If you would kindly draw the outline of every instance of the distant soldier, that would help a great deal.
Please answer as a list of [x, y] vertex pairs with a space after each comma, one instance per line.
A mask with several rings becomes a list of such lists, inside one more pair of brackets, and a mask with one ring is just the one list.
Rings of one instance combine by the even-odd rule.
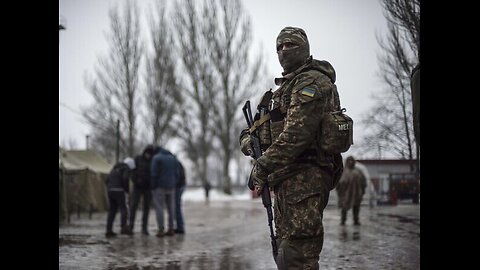
[[360, 169], [356, 168], [355, 165], [356, 161], [352, 156], [348, 156], [346, 160], [346, 165], [342, 175], [336, 189], [338, 196], [338, 207], [341, 208], [341, 225], [345, 225], [348, 210], [353, 208], [353, 217], [355, 225], [360, 225], [359, 218], [360, 205], [367, 185], [366, 178]]
[[[266, 146], [263, 155], [257, 159], [251, 176], [257, 194], [260, 195], [266, 182], [275, 192], [274, 215], [278, 252], [275, 258], [278, 269], [319, 269], [319, 256], [323, 246], [324, 229], [322, 223], [323, 211], [327, 204], [330, 190], [334, 188], [339, 178], [343, 164], [341, 154], [328, 154], [319, 148], [320, 124], [327, 111], [340, 110], [340, 103], [335, 84], [336, 77], [334, 67], [327, 61], [314, 59], [310, 54], [309, 44], [305, 30], [295, 27], [284, 27], [276, 38], [276, 48], [280, 64], [283, 68], [282, 76], [274, 81], [280, 87], [273, 93], [270, 103], [270, 120], [258, 124], [262, 147]], [[242, 152], [246, 155], [251, 155], [249, 129], [241, 131], [240, 140]]]

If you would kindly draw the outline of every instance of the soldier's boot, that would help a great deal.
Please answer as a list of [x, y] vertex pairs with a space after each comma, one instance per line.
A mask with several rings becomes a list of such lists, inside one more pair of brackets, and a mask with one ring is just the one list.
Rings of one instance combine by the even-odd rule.
[[360, 206], [358, 205], [359, 206], [354, 206], [353, 209], [353, 215], [354, 221], [354, 225], [361, 225], [359, 221], [359, 211]]
[[345, 225], [346, 220], [347, 216], [347, 211], [343, 209], [341, 211], [341, 221], [340, 225], [343, 225], [341, 226]]

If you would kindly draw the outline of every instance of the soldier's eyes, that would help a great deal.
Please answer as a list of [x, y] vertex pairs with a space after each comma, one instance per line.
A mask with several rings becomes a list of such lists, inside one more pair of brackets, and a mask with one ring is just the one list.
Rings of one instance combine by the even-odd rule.
[[280, 44], [277, 48], [277, 51], [288, 49], [290, 49], [296, 47], [296, 45], [290, 42], [288, 42]]

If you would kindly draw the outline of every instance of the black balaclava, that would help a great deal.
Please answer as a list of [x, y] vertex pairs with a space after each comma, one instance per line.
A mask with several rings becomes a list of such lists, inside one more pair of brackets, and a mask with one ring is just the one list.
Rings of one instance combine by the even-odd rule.
[[[300, 28], [294, 27], [284, 27], [279, 34], [276, 40], [276, 45], [279, 61], [284, 70], [283, 75], [287, 74], [295, 70], [302, 65], [303, 65], [310, 55], [309, 44], [307, 36], [304, 30]], [[279, 50], [279, 45], [289, 42], [297, 46], [293, 48], [285, 50]]]

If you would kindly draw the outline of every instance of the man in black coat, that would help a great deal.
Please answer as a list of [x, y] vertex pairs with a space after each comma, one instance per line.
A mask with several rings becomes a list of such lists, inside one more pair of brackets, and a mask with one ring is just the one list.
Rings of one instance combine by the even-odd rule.
[[135, 164], [133, 158], [127, 157], [121, 162], [115, 164], [106, 180], [109, 208], [107, 217], [106, 232], [106, 237], [112, 237], [117, 235], [113, 231], [113, 224], [115, 216], [119, 208], [121, 215], [121, 234], [126, 234], [131, 235], [132, 233], [127, 223], [128, 211], [127, 200], [127, 196], [129, 192], [129, 180], [131, 173], [135, 168]]
[[148, 226], [149, 208], [152, 198], [150, 183], [151, 165], [151, 159], [153, 155], [154, 149], [154, 145], [147, 145], [143, 151], [142, 155], [137, 155], [135, 158], [136, 169], [133, 172], [132, 180], [133, 184], [133, 190], [131, 200], [130, 228], [133, 232], [135, 221], [136, 212], [141, 197], [143, 197], [143, 207], [142, 230], [143, 235], [149, 235], [148, 230]]
[[178, 172], [179, 170], [177, 182], [175, 190], [175, 200], [176, 222], [176, 226], [175, 233], [179, 234], [183, 234], [185, 233], [185, 229], [183, 216], [182, 205], [182, 195], [184, 191], [186, 186], [185, 171], [183, 166], [180, 160], [178, 159], [177, 158], [178, 168]]

